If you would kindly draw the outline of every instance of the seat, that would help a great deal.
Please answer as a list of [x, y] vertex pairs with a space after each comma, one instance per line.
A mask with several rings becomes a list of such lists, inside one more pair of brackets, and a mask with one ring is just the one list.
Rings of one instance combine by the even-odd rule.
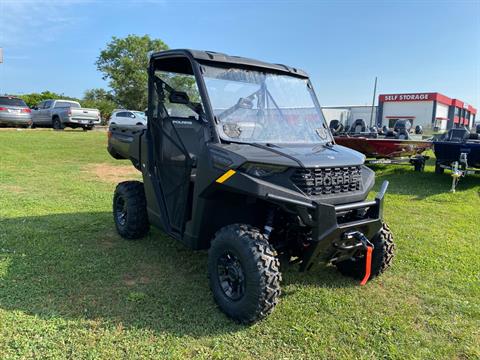
[[334, 135], [341, 133], [344, 129], [344, 127], [342, 123], [339, 120], [335, 119], [331, 121], [329, 125], [330, 129]]
[[360, 134], [366, 131], [366, 125], [364, 120], [362, 119], [356, 119], [350, 128], [350, 133]]
[[470, 134], [469, 130], [467, 128], [463, 127], [464, 128], [456, 128], [450, 129], [447, 135], [447, 141], [456, 142], [463, 142], [469, 138]]

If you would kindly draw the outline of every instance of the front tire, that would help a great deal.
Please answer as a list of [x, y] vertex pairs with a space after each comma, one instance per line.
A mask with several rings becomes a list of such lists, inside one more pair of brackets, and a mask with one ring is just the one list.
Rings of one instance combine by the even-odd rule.
[[65, 126], [64, 125], [61, 121], [59, 117], [54, 117], [52, 120], [52, 125], [53, 129], [58, 131], [60, 130], [64, 130]]
[[270, 314], [278, 303], [281, 292], [280, 286], [281, 276], [279, 269], [279, 260], [275, 257], [273, 248], [259, 230], [248, 225], [236, 224], [224, 227], [217, 232], [211, 244], [208, 257], [208, 269], [210, 286], [215, 300], [222, 311], [233, 319], [241, 323], [249, 324], [260, 320]]
[[[378, 233], [373, 237], [371, 241], [374, 246], [371, 263], [371, 274], [369, 280], [380, 275], [390, 267], [394, 257], [395, 245], [392, 234], [387, 224], [384, 223]], [[364, 255], [363, 257], [342, 261], [336, 264], [337, 269], [344, 275], [350, 277], [360, 280], [364, 277], [365, 272], [366, 259]]]
[[138, 239], [143, 237], [149, 232], [149, 224], [146, 206], [146, 200], [144, 190], [143, 183], [136, 181], [128, 181], [118, 184], [116, 188], [113, 199], [113, 212], [116, 229], [120, 236], [127, 239]]

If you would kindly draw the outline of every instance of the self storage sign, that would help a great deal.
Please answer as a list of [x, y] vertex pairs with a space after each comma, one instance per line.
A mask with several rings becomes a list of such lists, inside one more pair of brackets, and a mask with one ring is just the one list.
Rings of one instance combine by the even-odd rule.
[[433, 101], [434, 99], [434, 94], [430, 93], [414, 93], [412, 94], [394, 94], [382, 95], [380, 96], [380, 100], [381, 102], [385, 101], [390, 102], [414, 101]]

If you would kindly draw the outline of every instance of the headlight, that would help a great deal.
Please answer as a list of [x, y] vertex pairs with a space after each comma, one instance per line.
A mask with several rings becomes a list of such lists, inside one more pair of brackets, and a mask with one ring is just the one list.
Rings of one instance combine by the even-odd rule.
[[265, 177], [280, 173], [281, 173], [287, 170], [287, 167], [278, 165], [274, 165], [258, 163], [248, 163], [248, 162], [244, 164], [238, 169], [250, 175], [257, 177]]

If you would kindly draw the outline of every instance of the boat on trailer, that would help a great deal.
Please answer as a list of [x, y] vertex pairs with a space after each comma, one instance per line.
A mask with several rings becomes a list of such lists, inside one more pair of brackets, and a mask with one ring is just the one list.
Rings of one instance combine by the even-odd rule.
[[438, 174], [443, 174], [445, 169], [452, 171], [452, 186], [451, 191], [454, 192], [461, 177], [471, 174], [480, 173], [480, 133], [472, 133], [466, 128], [456, 128], [451, 130], [433, 143], [436, 160], [435, 172]]
[[421, 128], [415, 128], [416, 135], [410, 134], [410, 126], [399, 121], [395, 125], [393, 130], [385, 128], [380, 131], [374, 128], [369, 131], [357, 131], [360, 130], [365, 130], [366, 126], [363, 123], [362, 126], [357, 128], [357, 124], [352, 125], [353, 132], [347, 130], [343, 132], [336, 131], [338, 124], [334, 123], [330, 126], [337, 144], [351, 148], [364, 154], [367, 158], [366, 162], [372, 164], [408, 164], [413, 165], [416, 171], [423, 171], [426, 161], [429, 157], [422, 154], [432, 147], [432, 141], [421, 139]]

